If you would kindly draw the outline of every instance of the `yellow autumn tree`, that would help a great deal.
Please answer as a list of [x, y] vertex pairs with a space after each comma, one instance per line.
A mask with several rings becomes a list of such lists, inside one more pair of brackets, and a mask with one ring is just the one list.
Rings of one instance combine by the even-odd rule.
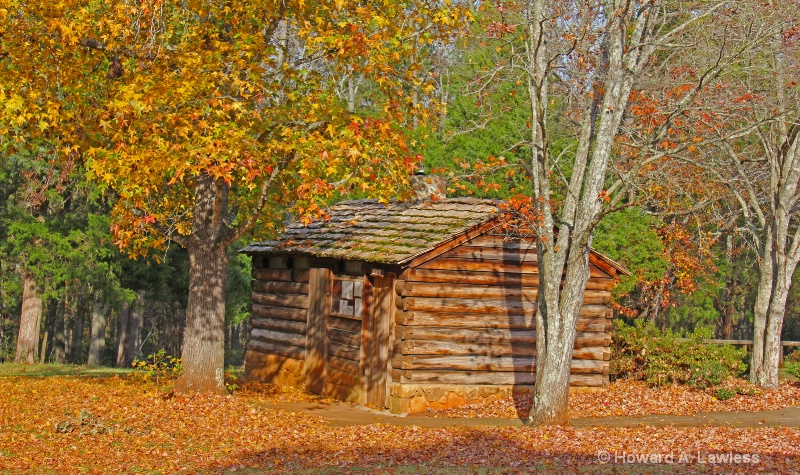
[[[66, 0], [62, 2], [2, 0], [1, 14], [19, 28], [5, 27], [3, 41], [17, 49], [34, 47], [78, 52], [82, 61], [47, 64], [80, 83], [109, 91], [100, 95], [63, 93], [75, 118], [70, 149], [82, 157], [91, 176], [116, 194], [112, 231], [118, 245], [136, 256], [175, 242], [187, 249], [190, 261], [189, 296], [182, 358], [185, 371], [176, 388], [180, 390], [224, 391], [223, 368], [225, 287], [228, 246], [247, 233], [275, 234], [288, 211], [304, 217], [324, 217], [323, 205], [334, 195], [354, 190], [386, 200], [405, 184], [409, 169], [416, 161], [408, 151], [407, 125], [415, 118], [424, 120], [438, 105], [430, 98], [434, 78], [417, 76], [420, 44], [444, 44], [453, 38], [470, 18], [464, 8], [423, 0], [330, 1], [276, 0], [185, 1], [153, 0], [107, 2]], [[355, 108], [353, 90], [342, 91], [355, 78], [370, 88], [362, 88]], [[42, 113], [38, 110], [18, 120], [34, 131]], [[16, 65], [4, 70], [3, 84], [13, 82]], [[24, 54], [9, 50], [11, 61], [29, 61]], [[17, 112], [32, 108], [38, 99], [30, 96]], [[57, 128], [46, 119], [41, 129]]]
[[8, 0], [0, 0], [0, 175], [17, 177], [20, 188], [13, 186], [7, 203], [1, 203], [5, 213], [16, 205], [14, 240], [9, 236], [6, 244], [14, 246], [5, 263], [16, 269], [22, 281], [23, 290], [19, 330], [16, 341], [16, 362], [38, 362], [40, 327], [46, 298], [42, 294], [56, 285], [55, 262], [65, 262], [66, 255], [56, 255], [58, 233], [52, 233], [46, 222], [58, 220], [56, 214], [64, 210], [59, 201], [76, 190], [70, 185], [75, 177], [81, 148], [91, 132], [84, 124], [87, 112], [102, 102], [108, 89], [107, 72], [93, 54], [80, 46], [81, 29], [87, 22], [75, 20], [80, 14], [65, 22], [65, 14], [69, 6], [63, 3], [35, 2], [36, 6]]

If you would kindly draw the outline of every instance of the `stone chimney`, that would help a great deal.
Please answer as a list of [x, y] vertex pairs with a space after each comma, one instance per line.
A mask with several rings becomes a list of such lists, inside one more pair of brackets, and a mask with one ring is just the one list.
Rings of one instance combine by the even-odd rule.
[[438, 200], [446, 198], [446, 179], [444, 176], [432, 175], [426, 175], [421, 171], [410, 177], [410, 182], [412, 189], [412, 194], [413, 200], [417, 202], [424, 201]]

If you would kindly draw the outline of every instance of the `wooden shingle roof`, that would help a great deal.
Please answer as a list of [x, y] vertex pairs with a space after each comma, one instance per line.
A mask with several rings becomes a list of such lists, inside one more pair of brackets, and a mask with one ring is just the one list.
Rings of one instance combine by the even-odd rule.
[[329, 220], [314, 222], [308, 225], [295, 222], [288, 225], [278, 240], [253, 244], [240, 251], [249, 254], [298, 254], [318, 257], [368, 261], [392, 264], [402, 264], [431, 250], [441, 243], [451, 240], [483, 224], [501, 213], [495, 201], [475, 198], [451, 198], [434, 201], [383, 204], [373, 200], [354, 200], [341, 202], [329, 208]]
[[[247, 254], [280, 255], [293, 254], [318, 257], [403, 265], [445, 243], [461, 238], [499, 216], [502, 212], [496, 201], [476, 198], [451, 198], [433, 201], [380, 203], [374, 200], [353, 200], [340, 202], [329, 209], [329, 220], [312, 222], [308, 226], [298, 222], [290, 223], [278, 240], [255, 243], [243, 248], [240, 252]], [[608, 267], [623, 275], [631, 275], [625, 267], [593, 249], [591, 260], [602, 267]]]

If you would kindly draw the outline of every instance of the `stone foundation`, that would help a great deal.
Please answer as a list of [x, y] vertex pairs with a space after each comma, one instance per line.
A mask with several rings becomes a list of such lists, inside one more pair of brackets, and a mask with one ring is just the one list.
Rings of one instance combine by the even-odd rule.
[[[434, 410], [439, 410], [455, 408], [467, 404], [488, 404], [498, 400], [524, 394], [531, 394], [534, 389], [533, 385], [506, 386], [486, 385], [453, 385], [393, 383], [390, 388], [389, 409], [391, 413], [400, 414], [406, 413], [411, 414], [422, 413], [429, 409]], [[584, 392], [601, 391], [606, 388], [573, 388], [569, 392]]]
[[437, 410], [454, 408], [467, 404], [486, 404], [515, 395], [533, 392], [533, 386], [505, 386], [483, 385], [451, 385], [429, 384], [407, 384], [393, 383], [390, 388], [390, 412], [398, 414], [403, 413], [411, 414], [424, 412], [429, 409]]

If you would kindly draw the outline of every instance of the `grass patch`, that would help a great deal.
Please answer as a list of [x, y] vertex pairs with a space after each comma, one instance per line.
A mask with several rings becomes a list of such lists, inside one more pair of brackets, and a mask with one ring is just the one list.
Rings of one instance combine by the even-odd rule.
[[0, 377], [47, 377], [62, 376], [85, 377], [98, 377], [129, 374], [133, 369], [62, 364], [26, 364], [2, 363], [0, 366]]

